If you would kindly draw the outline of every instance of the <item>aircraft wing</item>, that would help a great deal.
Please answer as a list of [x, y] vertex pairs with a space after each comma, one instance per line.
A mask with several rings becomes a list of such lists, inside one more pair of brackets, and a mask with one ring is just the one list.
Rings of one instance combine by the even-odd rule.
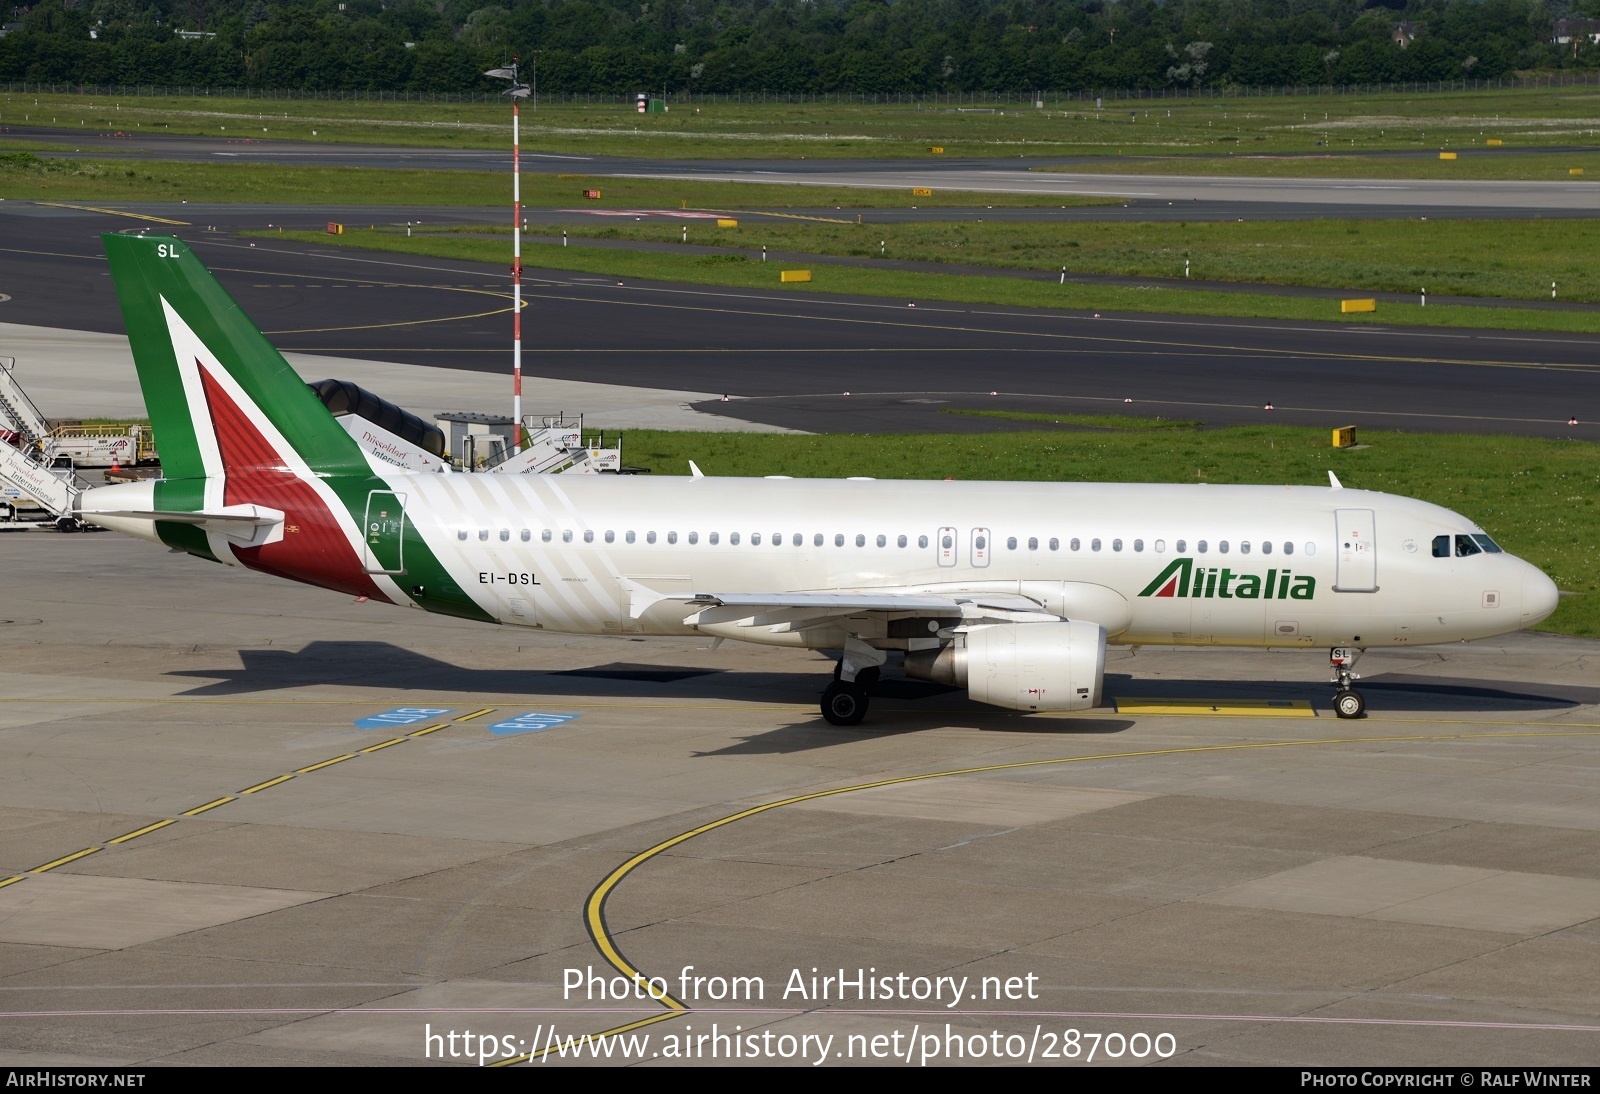
[[630, 582], [630, 613], [636, 619], [653, 605], [667, 601], [681, 602], [686, 610], [685, 624], [731, 623], [752, 627], [813, 627], [864, 615], [879, 614], [949, 620], [948, 626], [983, 622], [1057, 620], [1059, 616], [1044, 611], [1039, 603], [1027, 597], [1009, 593], [933, 594], [911, 592], [871, 591], [696, 593], [659, 594]]

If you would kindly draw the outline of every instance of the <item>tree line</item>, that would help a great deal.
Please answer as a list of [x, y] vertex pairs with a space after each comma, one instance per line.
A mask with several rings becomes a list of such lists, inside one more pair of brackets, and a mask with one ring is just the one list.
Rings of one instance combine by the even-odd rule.
[[[1521, 71], [1600, 68], [1600, 48], [1583, 36], [1585, 15], [1600, 14], [1600, 0], [1007, 0], [502, 0], [136, 0], [43, 0], [11, 6], [0, 48], [0, 81], [423, 92], [493, 91], [505, 86], [481, 75], [517, 54], [540, 91], [626, 94], [636, 92], [989, 92], [1242, 87], [1491, 79]], [[1557, 32], [1577, 29], [1578, 41], [1557, 44]]]

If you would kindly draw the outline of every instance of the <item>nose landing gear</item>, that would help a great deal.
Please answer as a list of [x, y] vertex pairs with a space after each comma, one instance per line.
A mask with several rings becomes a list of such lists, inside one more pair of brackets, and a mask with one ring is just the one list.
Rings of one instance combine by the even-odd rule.
[[1342, 719], [1352, 719], [1365, 717], [1365, 701], [1363, 696], [1352, 688], [1352, 682], [1361, 678], [1351, 669], [1364, 650], [1355, 648], [1340, 647], [1330, 649], [1330, 661], [1333, 671], [1332, 682], [1335, 686], [1334, 707], [1337, 716]]

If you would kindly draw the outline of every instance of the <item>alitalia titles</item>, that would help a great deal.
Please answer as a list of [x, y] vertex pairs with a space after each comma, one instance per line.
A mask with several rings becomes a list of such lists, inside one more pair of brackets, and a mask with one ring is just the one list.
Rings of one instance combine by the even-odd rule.
[[1139, 597], [1231, 599], [1287, 599], [1310, 600], [1314, 597], [1315, 579], [1308, 575], [1298, 575], [1287, 569], [1269, 568], [1265, 575], [1237, 572], [1229, 568], [1196, 566], [1194, 558], [1184, 557], [1173, 561], [1139, 593]]

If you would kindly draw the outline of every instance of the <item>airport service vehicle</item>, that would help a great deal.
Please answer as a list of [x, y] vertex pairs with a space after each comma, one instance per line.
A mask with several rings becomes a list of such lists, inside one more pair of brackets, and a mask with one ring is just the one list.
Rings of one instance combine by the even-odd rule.
[[362, 450], [179, 239], [108, 234], [104, 239], [148, 408], [161, 444], [165, 478], [88, 490], [79, 498], [79, 518], [199, 556], [364, 598], [480, 621], [574, 633], [707, 636], [841, 653], [820, 707], [831, 724], [858, 724], [891, 653], [910, 677], [966, 688], [975, 701], [1022, 711], [1085, 710], [1100, 704], [1106, 643], [1331, 648], [1338, 715], [1358, 718], [1365, 708], [1351, 667], [1362, 648], [1453, 642], [1510, 632], [1545, 619], [1558, 602], [1554, 583], [1461, 515], [1415, 499], [1339, 487], [904, 481], [575, 476], [491, 475], [407, 471]]

